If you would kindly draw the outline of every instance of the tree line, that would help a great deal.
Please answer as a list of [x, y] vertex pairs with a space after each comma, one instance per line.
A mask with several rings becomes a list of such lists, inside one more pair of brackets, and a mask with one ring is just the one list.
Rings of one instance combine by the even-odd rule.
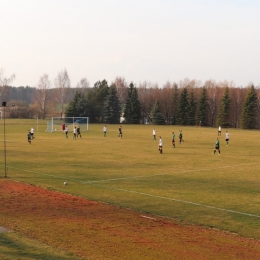
[[66, 69], [60, 71], [54, 81], [50, 80], [47, 73], [40, 77], [37, 87], [10, 87], [9, 85], [15, 76], [13, 75], [9, 78], [3, 78], [3, 71], [0, 70], [0, 91], [2, 100], [8, 101], [16, 106], [6, 108], [10, 117], [25, 118], [32, 118], [36, 117], [41, 118], [79, 116], [89, 117], [91, 123], [119, 123], [120, 117], [125, 119], [127, 123], [135, 124], [144, 123], [161, 124], [188, 125], [193, 126], [197, 125], [213, 127], [220, 125], [224, 127], [255, 129], [260, 129], [260, 88], [251, 84], [246, 87], [236, 87], [233, 83], [225, 82], [217, 83], [211, 80], [207, 81], [203, 84], [199, 81], [186, 79], [177, 83], [172, 83], [168, 82], [161, 87], [156, 84], [145, 82], [137, 84], [132, 83], [128, 84], [124, 78], [118, 77], [108, 85], [106, 80], [96, 82], [93, 87], [89, 87], [89, 84], [86, 78], [81, 79], [75, 87], [71, 87], [68, 73]]
[[119, 116], [124, 116], [127, 123], [136, 124], [143, 123], [162, 124], [185, 125], [193, 126], [197, 125], [213, 127], [220, 125], [224, 127], [255, 129], [259, 129], [260, 125], [260, 89], [251, 85], [245, 88], [239, 88], [226, 83], [219, 85], [211, 81], [207, 81], [205, 85], [198, 87], [195, 81], [191, 81], [187, 80], [180, 85], [167, 83], [163, 88], [143, 83], [137, 87], [133, 83], [127, 84], [123, 78], [117, 78], [109, 87], [105, 80], [96, 83], [93, 88], [89, 88], [85, 93], [77, 91], [73, 99], [68, 105], [66, 112], [66, 116], [89, 116], [90, 122], [115, 123], [119, 123]]

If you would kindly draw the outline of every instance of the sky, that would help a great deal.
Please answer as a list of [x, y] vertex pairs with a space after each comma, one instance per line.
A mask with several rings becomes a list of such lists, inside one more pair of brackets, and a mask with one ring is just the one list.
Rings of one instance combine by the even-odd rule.
[[127, 83], [132, 82], [137, 85], [145, 81], [163, 87], [167, 82], [176, 83], [187, 78], [204, 82], [209, 79], [218, 82], [228, 81], [242, 87], [251, 84], [260, 86], [260, 0], [255, 0], [0, 0], [0, 27], [1, 31], [0, 50], [0, 66], [4, 71], [5, 77], [15, 74], [16, 78], [11, 85], [16, 87], [23, 86], [37, 87], [40, 77], [47, 73], [53, 83], [58, 74], [66, 68], [71, 81], [71, 87], [75, 87], [82, 78], [87, 78], [91, 87], [98, 81], [106, 80], [109, 84], [118, 77], [124, 78]]

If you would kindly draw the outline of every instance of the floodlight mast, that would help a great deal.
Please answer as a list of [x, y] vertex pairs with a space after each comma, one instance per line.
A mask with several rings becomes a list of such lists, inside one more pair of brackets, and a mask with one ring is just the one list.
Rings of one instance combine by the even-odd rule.
[[[0, 97], [1, 97], [5, 89], [8, 85], [9, 84], [15, 79], [15, 74], [11, 75], [9, 78], [5, 77], [4, 76], [4, 71], [1, 67], [0, 72], [0, 86], [2, 89], [0, 91]], [[5, 115], [6, 101], [3, 101], [2, 103], [2, 107], [4, 107], [4, 149], [5, 167], [5, 173], [4, 177], [7, 177], [7, 173], [6, 158], [6, 142], [5, 125]], [[11, 105], [14, 106], [14, 104]]]
[[[7, 149], [6, 148], [6, 136], [5, 121], [5, 116], [6, 118], [5, 114], [6, 110], [7, 102], [3, 101], [5, 102], [2, 102], [2, 106], [4, 109], [4, 170], [5, 168], [4, 173], [4, 177], [7, 178], [7, 163], [6, 156], [7, 158], [6, 153]], [[12, 104], [12, 106], [15, 106], [15, 104]]]
[[2, 102], [2, 106], [4, 109], [4, 164], [5, 168], [3, 169], [5, 169], [4, 174], [5, 179], [7, 176], [7, 172], [6, 157], [6, 139], [5, 124], [5, 114], [6, 102]]

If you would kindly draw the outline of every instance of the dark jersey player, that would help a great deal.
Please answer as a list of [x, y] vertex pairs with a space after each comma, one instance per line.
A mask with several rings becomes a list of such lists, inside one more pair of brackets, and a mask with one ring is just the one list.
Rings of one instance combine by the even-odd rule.
[[172, 144], [175, 149], [175, 135], [173, 131], [172, 133]]
[[118, 130], [118, 137], [121, 138], [122, 138], [122, 126], [120, 126]]
[[77, 139], [78, 137], [82, 138], [81, 135], [80, 127], [78, 125], [77, 130]]
[[183, 135], [182, 130], [179, 130], [179, 142], [181, 145], [181, 142], [184, 142], [183, 137]]
[[214, 155], [218, 149], [218, 153], [220, 156], [220, 142], [218, 138], [216, 138], [215, 146]]

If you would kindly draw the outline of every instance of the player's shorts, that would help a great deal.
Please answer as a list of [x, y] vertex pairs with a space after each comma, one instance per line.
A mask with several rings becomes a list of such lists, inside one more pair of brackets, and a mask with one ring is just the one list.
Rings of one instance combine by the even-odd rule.
[[225, 141], [229, 141], [229, 139], [225, 139]]
[[215, 146], [215, 149], [219, 149], [219, 146]]

